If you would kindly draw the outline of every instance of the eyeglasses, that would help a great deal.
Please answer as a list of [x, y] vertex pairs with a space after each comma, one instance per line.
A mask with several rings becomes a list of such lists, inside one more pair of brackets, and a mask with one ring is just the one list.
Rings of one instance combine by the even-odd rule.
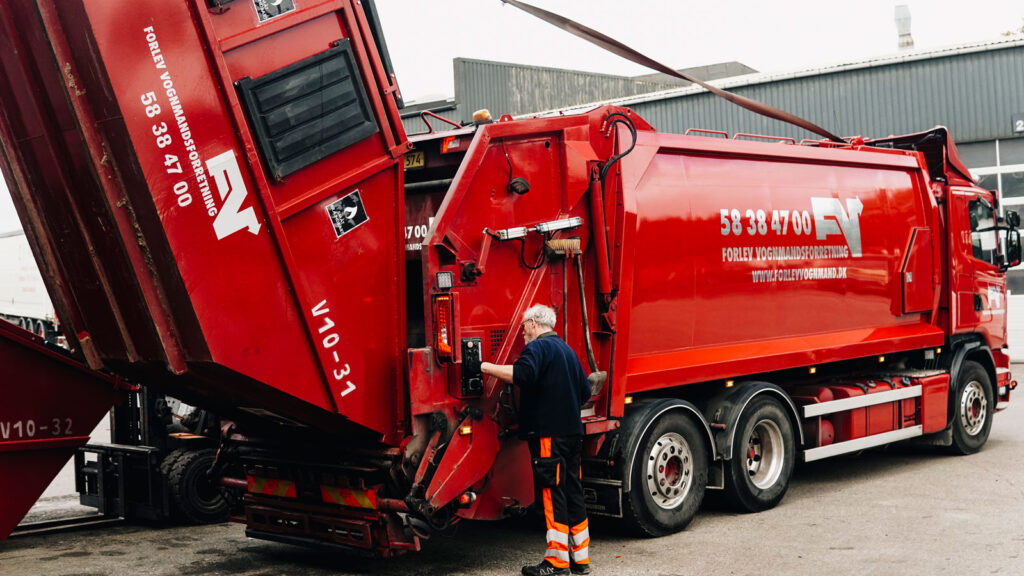
[[521, 328], [524, 328], [526, 323], [529, 322], [534, 322], [536, 321], [532, 319], [528, 319], [521, 322]]

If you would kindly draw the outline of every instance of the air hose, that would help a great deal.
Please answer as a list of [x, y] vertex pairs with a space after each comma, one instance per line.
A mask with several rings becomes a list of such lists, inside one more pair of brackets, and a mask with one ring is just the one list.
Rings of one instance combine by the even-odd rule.
[[591, 372], [597, 372], [597, 365], [595, 356], [592, 345], [588, 313], [586, 302], [582, 262], [580, 258], [574, 258], [576, 265], [580, 295], [582, 319], [584, 329], [585, 343], [589, 365]]
[[589, 368], [591, 372], [587, 379], [591, 387], [592, 395], [597, 396], [607, 378], [607, 372], [598, 371], [596, 359], [592, 344], [583, 271], [583, 264], [580, 258], [581, 252], [580, 248], [581, 242], [579, 238], [570, 238], [568, 239], [557, 239], [549, 240], [546, 244], [549, 251], [574, 260], [577, 273], [584, 338]]

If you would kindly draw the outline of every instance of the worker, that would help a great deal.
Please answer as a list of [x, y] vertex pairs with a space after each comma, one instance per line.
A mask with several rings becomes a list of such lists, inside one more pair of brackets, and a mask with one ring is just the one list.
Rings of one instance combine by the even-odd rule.
[[579, 409], [590, 399], [591, 390], [575, 351], [553, 331], [556, 321], [555, 310], [539, 303], [523, 313], [521, 326], [526, 344], [518, 360], [513, 365], [498, 365], [487, 362], [481, 363], [481, 371], [485, 374], [516, 385], [520, 389], [519, 436], [528, 442], [532, 462], [535, 487], [539, 485], [547, 532], [547, 552], [540, 564], [523, 566], [522, 573], [527, 576], [547, 576], [561, 574], [589, 574], [589, 531], [581, 480], [581, 461], [583, 429]]

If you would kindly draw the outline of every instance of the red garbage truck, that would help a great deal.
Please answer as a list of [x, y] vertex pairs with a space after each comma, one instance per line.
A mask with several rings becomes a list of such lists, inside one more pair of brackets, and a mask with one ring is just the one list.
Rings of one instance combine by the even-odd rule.
[[[521, 349], [520, 316], [533, 303], [546, 303], [558, 310], [559, 332], [584, 360], [594, 394], [582, 413], [586, 432], [583, 480], [591, 513], [619, 517], [643, 535], [661, 535], [685, 528], [708, 490], [722, 490], [741, 511], [770, 509], [784, 497], [795, 464], [918, 437], [966, 455], [983, 447], [996, 413], [1014, 388], [1006, 345], [1006, 269], [1020, 262], [1019, 217], [1000, 209], [998, 195], [976, 186], [944, 128], [900, 137], [799, 142], [697, 131], [682, 135], [660, 133], [629, 109], [604, 106], [577, 114], [480, 122], [454, 130], [408, 137], [399, 118], [401, 100], [372, 1], [179, 0], [123, 3], [104, 0], [11, 0], [0, 5], [0, 137], [3, 169], [70, 345], [88, 365], [152, 387], [224, 416], [222, 442], [211, 473], [241, 493], [247, 535], [284, 542], [333, 545], [383, 556], [419, 549], [421, 537], [465, 519], [497, 519], [521, 513], [534, 499], [528, 452], [516, 435], [516, 390], [480, 374], [480, 362], [509, 363]], [[0, 425], [6, 431], [9, 408], [28, 403], [32, 390], [8, 381], [0, 386]], [[71, 392], [48, 399], [49, 409], [81, 401]]]

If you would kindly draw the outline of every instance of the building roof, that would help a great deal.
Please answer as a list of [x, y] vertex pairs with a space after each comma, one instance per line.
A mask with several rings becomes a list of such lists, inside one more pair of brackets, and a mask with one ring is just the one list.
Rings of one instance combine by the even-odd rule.
[[[826, 75], [907, 63], [987, 52], [998, 49], [1024, 47], [1024, 38], [1009, 38], [1001, 40], [994, 40], [927, 50], [918, 50], [866, 59], [849, 63], [837, 64], [814, 68], [801, 69], [793, 71], [769, 73], [754, 73], [718, 79], [706, 79], [719, 88], [728, 89], [806, 78], [818, 78]], [[707, 92], [704, 88], [692, 86], [674, 88], [632, 96], [627, 96], [588, 103], [572, 108], [552, 108], [549, 112], [592, 109], [597, 104], [609, 104], [626, 106], [658, 100]]]
[[[919, 132], [940, 124], [948, 127], [958, 143], [1013, 138], [1011, 116], [1024, 112], [1021, 88], [1024, 84], [1024, 39], [1009, 38], [932, 50], [920, 50], [823, 67], [780, 73], [755, 74], [715, 81], [715, 85], [796, 114], [841, 135], [873, 137]], [[552, 107], [547, 112], [571, 113], [607, 103], [632, 108], [659, 130], [680, 133], [692, 128], [776, 135], [801, 139], [818, 137], [802, 129], [760, 116], [718, 98], [699, 87], [685, 87], [597, 101], [576, 106]]]
[[[926, 131], [937, 125], [947, 126], [957, 142], [962, 143], [1014, 138], [1012, 116], [1024, 112], [1024, 38], [1010, 37], [931, 50], [916, 50], [821, 67], [776, 73], [754, 73], [711, 81], [715, 85], [804, 117], [836, 134], [872, 138]], [[487, 107], [495, 118], [505, 114], [528, 116], [556, 112], [569, 113], [608, 104], [630, 107], [661, 131], [682, 133], [691, 128], [817, 139], [815, 135], [794, 126], [759, 116], [716, 97], [697, 86], [668, 85], [652, 74], [635, 78], [477, 60], [455, 59], [456, 109], [451, 109], [452, 101], [441, 101], [442, 115], [457, 122], [468, 121], [475, 110]], [[423, 132], [423, 124], [412, 110], [404, 121], [409, 132]]]

